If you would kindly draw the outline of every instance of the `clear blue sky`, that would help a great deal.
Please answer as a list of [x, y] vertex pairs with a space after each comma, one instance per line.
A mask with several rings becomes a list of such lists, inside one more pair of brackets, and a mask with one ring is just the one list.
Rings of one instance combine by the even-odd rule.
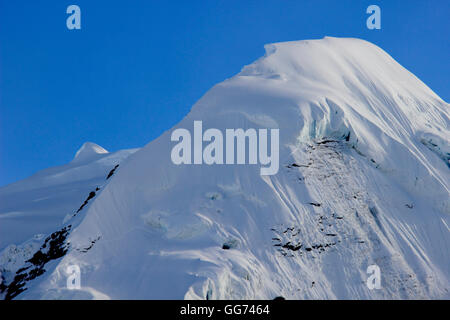
[[[0, 0], [0, 186], [26, 177], [41, 169], [69, 162], [84, 141], [93, 141], [111, 151], [142, 146], [172, 127], [186, 115], [194, 103], [213, 85], [239, 72], [241, 68], [264, 54], [263, 44], [273, 42], [320, 38], [327, 36], [363, 38], [379, 45], [405, 67], [415, 74], [446, 101], [450, 101], [449, 26], [450, 0], [421, 1], [309, 0], [246, 1], [242, 0], [167, 1], [55, 0], [16, 1]], [[71, 31], [66, 28], [66, 7], [74, 3], [81, 8], [82, 30]], [[381, 6], [382, 30], [366, 29], [366, 9], [371, 3]]]

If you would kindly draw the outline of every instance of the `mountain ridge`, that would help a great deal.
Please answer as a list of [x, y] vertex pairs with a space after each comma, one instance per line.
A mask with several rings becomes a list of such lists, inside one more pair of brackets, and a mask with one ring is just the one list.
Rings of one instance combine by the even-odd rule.
[[[386, 299], [449, 298], [449, 233], [448, 160], [449, 106], [413, 75], [381, 49], [363, 40], [343, 38], [326, 38], [266, 45], [266, 55], [242, 69], [239, 74], [216, 85], [197, 102], [187, 116], [173, 128], [192, 128], [194, 120], [202, 120], [205, 128], [280, 128], [280, 171], [275, 176], [260, 176], [258, 166], [245, 165], [177, 166], [170, 162], [170, 150], [173, 145], [168, 131], [132, 155], [79, 214], [65, 223], [73, 226], [66, 240], [70, 247], [64, 256], [47, 268], [43, 276], [26, 284], [27, 290], [17, 298], [30, 298], [197, 299], [272, 299], [278, 296], [294, 299]], [[82, 290], [66, 290], [66, 266], [79, 264], [82, 274]], [[367, 266], [377, 264], [382, 272], [382, 290], [369, 290], [365, 284]]]

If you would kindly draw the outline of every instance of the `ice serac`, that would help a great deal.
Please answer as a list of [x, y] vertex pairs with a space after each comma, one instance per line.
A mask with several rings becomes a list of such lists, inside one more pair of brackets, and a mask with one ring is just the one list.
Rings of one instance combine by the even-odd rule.
[[[272, 299], [279, 296], [291, 299], [450, 298], [449, 205], [449, 105], [380, 48], [363, 40], [339, 38], [270, 44], [266, 46], [266, 55], [243, 69], [239, 74], [213, 87], [193, 107], [191, 111], [175, 128], [192, 129], [194, 120], [202, 120], [204, 129], [251, 128], [280, 128], [280, 171], [274, 176], [260, 176], [259, 165], [173, 165], [170, 159], [170, 130], [134, 154], [94, 200], [81, 219], [73, 222], [73, 230], [68, 237], [69, 252], [38, 281], [32, 283], [18, 298], [45, 298], [72, 297], [74, 292], [66, 290], [66, 266], [76, 264], [81, 267], [82, 297], [92, 297], [166, 299]], [[382, 288], [371, 290], [366, 285], [368, 265], [380, 266]]]

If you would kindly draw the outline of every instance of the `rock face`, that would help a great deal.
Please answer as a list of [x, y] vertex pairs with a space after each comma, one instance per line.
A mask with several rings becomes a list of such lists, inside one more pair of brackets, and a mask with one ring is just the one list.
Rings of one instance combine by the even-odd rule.
[[[277, 297], [292, 299], [373, 299], [396, 299], [449, 298], [450, 256], [447, 246], [450, 242], [449, 167], [449, 106], [419, 80], [378, 47], [358, 39], [325, 38], [320, 40], [279, 43], [266, 46], [266, 55], [242, 70], [239, 74], [213, 87], [193, 107], [191, 111], [178, 125], [131, 156], [113, 172], [114, 176], [106, 181], [85, 203], [82, 198], [73, 211], [82, 206], [82, 211], [66, 220], [65, 225], [71, 227], [64, 236], [64, 253], [45, 265], [45, 272], [23, 285], [27, 289], [15, 298], [60, 298], [167, 299], [273, 299]], [[228, 128], [280, 129], [279, 172], [274, 176], [261, 176], [259, 165], [176, 165], [171, 162], [171, 131], [177, 128], [192, 128], [195, 120], [201, 120], [204, 128], [217, 128], [223, 132]], [[82, 288], [76, 292], [66, 289], [66, 268], [74, 263], [80, 267]], [[369, 265], [377, 265], [381, 272], [381, 289], [370, 290], [366, 284]], [[14, 277], [9, 276], [5, 283], [10, 286]]]

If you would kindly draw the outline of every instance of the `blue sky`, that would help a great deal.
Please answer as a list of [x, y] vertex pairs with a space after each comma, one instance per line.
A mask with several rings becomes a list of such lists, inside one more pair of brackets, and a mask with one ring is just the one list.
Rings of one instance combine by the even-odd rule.
[[[181, 120], [200, 97], [215, 84], [238, 73], [242, 66], [250, 63], [264, 54], [263, 44], [274, 42], [320, 38], [327, 36], [364, 38], [380, 46], [405, 67], [410, 70], [446, 101], [450, 102], [450, 88], [448, 78], [450, 71], [450, 29], [448, 19], [450, 4], [449, 0], [415, 1], [391, 0], [387, 1], [341, 0], [213, 1], [143, 1], [63, 0], [15, 1], [0, 0], [0, 186], [26, 177], [41, 169], [69, 162], [84, 141], [92, 141], [111, 151], [144, 145]], [[367, 30], [366, 25], [366, 7], [375, 3], [381, 7], [381, 30]], [[66, 7], [76, 3], [81, 9], [81, 30], [68, 30], [66, 26]]]

